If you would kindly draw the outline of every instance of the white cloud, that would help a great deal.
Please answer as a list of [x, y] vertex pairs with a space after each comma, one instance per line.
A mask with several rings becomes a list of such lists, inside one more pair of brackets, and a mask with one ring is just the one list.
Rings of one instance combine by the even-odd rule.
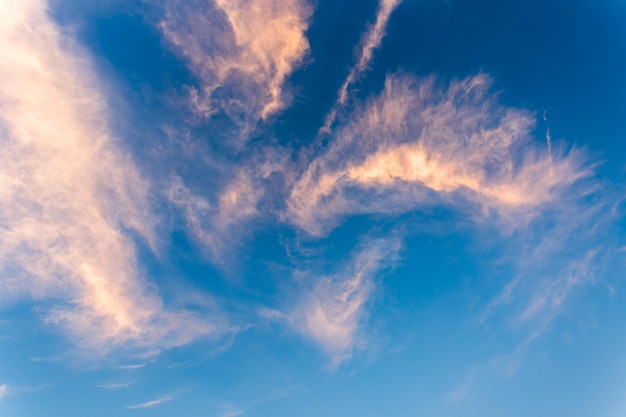
[[[375, 289], [376, 283], [375, 276], [382, 270], [394, 265], [397, 260], [400, 249], [400, 242], [393, 238], [375, 240], [366, 240], [343, 270], [331, 274], [316, 280], [312, 289], [307, 291], [294, 310], [286, 318], [296, 330], [319, 345], [331, 357], [333, 365], [337, 365], [341, 362], [351, 357], [355, 349], [364, 349], [367, 345], [367, 340], [360, 335], [361, 326], [367, 314], [367, 305]], [[311, 272], [299, 271], [305, 275]]]
[[97, 387], [102, 389], [109, 390], [117, 390], [129, 388], [132, 383], [130, 382], [126, 382], [128, 383], [105, 384], [97, 385]]
[[[528, 345], [543, 333], [563, 310], [574, 291], [595, 280], [601, 261], [596, 255], [611, 244], [597, 239], [610, 223], [611, 196], [601, 193], [583, 151], [574, 149], [567, 151], [551, 142], [549, 148], [532, 137], [536, 116], [526, 110], [502, 106], [491, 89], [491, 78], [482, 74], [462, 80], [453, 80], [445, 87], [433, 77], [422, 79], [403, 74], [388, 76], [382, 93], [360, 105], [330, 137], [330, 146], [317, 155], [293, 184], [283, 219], [315, 237], [324, 237], [350, 216], [362, 214], [395, 215], [442, 205], [460, 212], [483, 230], [492, 230], [496, 241], [505, 236], [514, 279], [506, 285], [501, 295], [489, 303], [481, 319], [483, 323], [493, 315], [516, 328], [525, 328], [523, 344]], [[342, 352], [342, 340], [350, 340], [352, 321], [322, 326], [326, 313], [313, 302], [309, 307], [309, 333], [328, 350]], [[342, 286], [323, 292], [326, 279], [312, 294], [325, 293], [319, 298], [333, 300], [332, 294], [343, 294]], [[368, 296], [366, 285], [355, 295], [356, 303]], [[336, 327], [338, 337], [331, 337]]]
[[128, 409], [142, 409], [155, 407], [164, 403], [171, 401], [174, 397], [170, 395], [166, 395], [150, 401], [133, 405], [126, 407]]
[[338, 98], [336, 104], [326, 117], [322, 131], [328, 133], [337, 116], [338, 107], [345, 105], [348, 99], [349, 89], [359, 78], [366, 71], [372, 60], [374, 51], [379, 47], [383, 39], [389, 19], [396, 7], [400, 4], [401, 0], [381, 0], [377, 12], [375, 22], [362, 37], [360, 54], [357, 63], [351, 69], [340, 89]]
[[148, 364], [146, 363], [138, 363], [140, 364], [122, 365], [117, 366], [118, 369], [127, 370], [134, 370], [143, 368]]
[[237, 417], [242, 415], [248, 410], [233, 406], [232, 405], [228, 405], [223, 407], [223, 411], [220, 413], [220, 417]]
[[362, 41], [361, 52], [357, 64], [352, 68], [341, 89], [339, 94], [338, 103], [345, 104], [347, 100], [348, 89], [368, 67], [373, 57], [374, 50], [379, 47], [385, 34], [386, 27], [390, 17], [395, 8], [400, 4], [401, 0], [381, 0], [378, 9], [375, 22], [368, 30], [364, 36]]
[[477, 217], [495, 212], [503, 218], [508, 218], [510, 225], [522, 225], [537, 213], [537, 208], [553, 201], [563, 189], [591, 173], [581, 163], [581, 154], [575, 150], [563, 155], [550, 155], [533, 144], [530, 132], [535, 122], [532, 114], [524, 110], [504, 107], [497, 102], [497, 95], [490, 92], [490, 79], [484, 74], [451, 83], [446, 89], [439, 86], [434, 78], [419, 79], [406, 75], [388, 76], [383, 92], [367, 102], [333, 135], [329, 149], [313, 161], [294, 186], [288, 199], [285, 219], [314, 235], [324, 235], [348, 215], [374, 213], [400, 213], [435, 204], [474, 206], [471, 213]]
[[221, 110], [239, 127], [245, 137], [257, 122], [284, 108], [288, 99], [283, 88], [287, 77], [302, 61], [309, 49], [309, 45], [305, 35], [311, 10], [305, 0], [236, 0], [192, 1], [168, 0], [165, 7], [165, 14], [160, 27], [166, 38], [188, 61], [190, 69], [200, 78], [200, 90], [193, 90], [191, 98], [194, 109], [207, 117]]
[[156, 288], [142, 277], [136, 261], [135, 237], [153, 246], [157, 243], [155, 217], [150, 208], [149, 184], [141, 176], [133, 162], [109, 131], [105, 98], [99, 90], [99, 83], [89, 58], [73, 40], [47, 16], [47, 2], [41, 0], [25, 0], [20, 2], [0, 1], [0, 47], [4, 54], [0, 66], [0, 140], [3, 151], [0, 155], [0, 295], [2, 302], [51, 299], [58, 301], [45, 315], [46, 321], [61, 326], [79, 344], [103, 353], [120, 346], [155, 348], [184, 344], [194, 339], [219, 333], [225, 325], [219, 319], [205, 318], [195, 313], [167, 309], [157, 294]]
[[265, 193], [262, 183], [264, 179], [262, 175], [254, 175], [259, 170], [249, 170], [244, 167], [235, 176], [225, 183], [217, 195], [211, 195], [213, 190], [192, 190], [184, 184], [182, 179], [177, 177], [172, 181], [168, 198], [181, 212], [188, 231], [207, 252], [213, 262], [218, 265], [226, 266], [233, 252], [247, 232], [251, 221], [266, 214], [259, 212], [259, 205]]
[[0, 399], [1, 399], [7, 395], [8, 391], [8, 386], [4, 384], [1, 384], [0, 387]]
[[216, 165], [211, 178], [192, 176], [173, 176], [168, 182], [166, 198], [177, 210], [188, 233], [205, 251], [209, 259], [217, 266], [228, 269], [241, 246], [257, 227], [264, 223], [275, 222], [276, 200], [284, 198], [286, 178], [290, 176], [288, 153], [282, 148], [268, 146], [250, 147], [249, 155], [241, 158], [236, 162], [224, 162]]

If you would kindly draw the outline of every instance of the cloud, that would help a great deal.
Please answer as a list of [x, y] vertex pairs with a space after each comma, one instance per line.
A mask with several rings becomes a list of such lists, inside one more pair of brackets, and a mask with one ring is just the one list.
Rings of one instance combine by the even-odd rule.
[[4, 52], [0, 67], [0, 138], [3, 151], [0, 155], [0, 293], [3, 302], [53, 300], [52, 308], [43, 312], [46, 322], [60, 325], [79, 345], [105, 353], [117, 347], [132, 346], [150, 349], [184, 344], [198, 337], [216, 335], [227, 325], [218, 318], [208, 318], [189, 311], [168, 309], [158, 295], [155, 286], [144, 278], [137, 263], [135, 241], [139, 240], [150, 247], [157, 247], [156, 217], [151, 208], [150, 185], [141, 175], [130, 157], [108, 128], [108, 111], [92, 63], [84, 51], [47, 16], [47, 2], [41, 0], [25, 0], [17, 3], [0, 1], [0, 46]]
[[[306, 291], [295, 310], [289, 313], [287, 319], [296, 330], [317, 344], [331, 357], [333, 365], [337, 365], [352, 356], [354, 350], [364, 349], [368, 343], [360, 335], [360, 328], [367, 314], [366, 308], [376, 287], [376, 275], [386, 268], [393, 266], [397, 261], [401, 245], [400, 240], [390, 237], [385, 239], [364, 241], [347, 265], [341, 270], [314, 280], [315, 284], [312, 289]], [[299, 271], [306, 275], [312, 272]]]
[[227, 252], [234, 246], [239, 235], [236, 229], [242, 227], [249, 221], [258, 216], [257, 204], [262, 194], [262, 190], [253, 187], [252, 180], [248, 175], [242, 173], [226, 185], [213, 204], [210, 200], [210, 196], [203, 195], [202, 191], [193, 192], [179, 177], [173, 179], [169, 192], [169, 199], [181, 212], [188, 231], [202, 246], [215, 263], [225, 265], [224, 259], [228, 257]]
[[[504, 106], [498, 102], [498, 94], [491, 91], [491, 79], [483, 74], [443, 84], [432, 77], [420, 79], [403, 73], [388, 76], [382, 92], [358, 106], [329, 137], [329, 146], [314, 157], [292, 185], [283, 219], [315, 238], [323, 238], [350, 216], [372, 214], [393, 216], [417, 210], [426, 211], [436, 207], [445, 207], [472, 221], [472, 229], [489, 235], [485, 245], [497, 242], [513, 275], [499, 296], [488, 302], [481, 323], [514, 329], [525, 347], [542, 334], [566, 307], [568, 299], [586, 285], [595, 282], [601, 271], [612, 242], [604, 241], [597, 236], [611, 236], [612, 208], [617, 200], [593, 175], [593, 169], [583, 150], [565, 148], [550, 142], [548, 147], [532, 137], [537, 115], [526, 110]], [[315, 315], [315, 303], [311, 303], [307, 317], [314, 318], [308, 330], [318, 342], [342, 352], [342, 337], [330, 338], [333, 327], [328, 325], [315, 330], [326, 314]], [[367, 298], [368, 289], [366, 285], [355, 296], [356, 301]], [[343, 293], [342, 286], [326, 292], [322, 298]], [[339, 320], [338, 330], [353, 329], [352, 321], [347, 320], [345, 325]], [[326, 279], [312, 293], [324, 293]], [[348, 341], [350, 330], [336, 332]]]
[[291, 385], [273, 392], [273, 393], [265, 397], [263, 397], [255, 401], [251, 405], [244, 407], [229, 403], [223, 404], [219, 407], [221, 411], [220, 413], [220, 417], [235, 417], [247, 414], [248, 412], [265, 404], [278, 400], [287, 398], [311, 391], [314, 388], [301, 385]]
[[97, 387], [102, 389], [109, 390], [116, 390], [129, 388], [132, 383], [133, 382], [127, 382], [127, 383], [107, 384], [105, 384], [97, 385]]
[[243, 415], [247, 410], [235, 406], [229, 405], [227, 405], [223, 407], [223, 411], [220, 413], [220, 417], [237, 417]]
[[395, 8], [400, 4], [401, 0], [381, 0], [379, 6], [376, 17], [375, 23], [371, 26], [363, 37], [362, 41], [361, 52], [358, 62], [351, 70], [340, 90], [338, 101], [339, 104], [346, 104], [347, 98], [348, 88], [355, 82], [362, 73], [366, 71], [373, 57], [374, 50], [379, 47], [385, 34], [386, 27], [390, 17]]
[[378, 213], [395, 214], [439, 204], [460, 208], [472, 208], [467, 213], [496, 214], [509, 221], [508, 226], [522, 225], [539, 212], [538, 208], [554, 201], [562, 190], [591, 173], [584, 165], [582, 152], [576, 150], [551, 156], [532, 142], [531, 132], [535, 122], [533, 114], [522, 109], [508, 108], [498, 103], [496, 94], [490, 92], [491, 80], [483, 74], [461, 80], [454, 80], [445, 88], [437, 84], [435, 78], [418, 79], [408, 75], [396, 74], [388, 77], [381, 94], [362, 105], [332, 137], [330, 147], [311, 162], [294, 186], [288, 198], [285, 220], [316, 236], [325, 235], [348, 215]]
[[125, 407], [128, 409], [142, 409], [155, 407], [164, 403], [171, 401], [174, 397], [170, 395], [166, 395], [150, 401], [129, 406]]
[[475, 382], [477, 375], [477, 370], [475, 369], [468, 374], [463, 382], [455, 388], [452, 392], [448, 394], [446, 400], [446, 404], [451, 406], [465, 401], [469, 398], [471, 389]]
[[180, 177], [174, 177], [170, 182], [167, 199], [179, 210], [189, 234], [203, 247], [214, 264], [225, 267], [229, 264], [236, 248], [241, 245], [244, 238], [251, 233], [256, 223], [273, 220], [274, 199], [283, 192], [282, 178], [285, 168], [288, 164], [284, 150], [265, 148], [248, 159], [242, 158], [237, 165], [227, 164], [214, 176], [219, 179], [213, 186], [202, 183], [198, 184], [192, 177], [187, 182]]
[[330, 129], [336, 118], [339, 107], [344, 106], [348, 99], [349, 89], [359, 78], [366, 71], [372, 60], [374, 51], [379, 47], [384, 37], [387, 24], [392, 13], [402, 0], [381, 0], [377, 12], [375, 22], [362, 37], [360, 53], [358, 61], [351, 69], [340, 89], [338, 98], [336, 104], [326, 117], [324, 126], [321, 131], [330, 133]]
[[165, 6], [164, 16], [159, 25], [165, 37], [188, 62], [190, 68], [200, 79], [200, 88], [192, 90], [191, 99], [194, 110], [207, 117], [221, 110], [246, 135], [259, 119], [263, 120], [285, 107], [288, 100], [284, 87], [285, 81], [294, 69], [298, 67], [309, 50], [309, 45], [305, 35], [311, 10], [305, 0], [237, 0], [191, 1], [169, 0]]
[[0, 399], [9, 395], [9, 394], [13, 396], [24, 393], [35, 393], [51, 388], [52, 386], [51, 384], [47, 384], [35, 386], [17, 386], [11, 385], [11, 386], [4, 384], [0, 384]]
[[607, 265], [614, 264], [615, 248], [619, 246], [618, 237], [614, 232], [617, 215], [613, 211], [612, 201], [619, 199], [610, 191], [599, 188], [590, 193], [566, 195], [555, 210], [544, 212], [542, 217], [531, 223], [523, 235], [509, 243], [514, 276], [486, 305], [480, 315], [479, 323], [487, 326], [495, 321], [504, 319], [516, 330], [524, 329], [533, 336], [531, 342], [549, 328], [550, 323], [568, 307], [568, 299], [586, 287], [600, 283], [607, 274]]

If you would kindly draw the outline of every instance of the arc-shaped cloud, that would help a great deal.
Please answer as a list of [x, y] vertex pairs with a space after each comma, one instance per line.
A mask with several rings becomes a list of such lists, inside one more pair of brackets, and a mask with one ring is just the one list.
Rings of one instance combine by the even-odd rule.
[[483, 74], [452, 83], [446, 88], [441, 88], [433, 78], [419, 80], [407, 75], [389, 76], [382, 93], [358, 109], [347, 124], [337, 131], [328, 150], [314, 160], [295, 184], [287, 201], [285, 219], [314, 235], [324, 235], [348, 215], [374, 213], [399, 213], [439, 202], [458, 205], [463, 201], [478, 204], [482, 212], [496, 211], [501, 214], [514, 213], [531, 215], [538, 206], [551, 201], [559, 190], [589, 174], [576, 151], [552, 160], [549, 154], [536, 148], [531, 142], [531, 130], [534, 125], [534, 117], [527, 111], [504, 107], [497, 102], [497, 95], [490, 93], [490, 79]]

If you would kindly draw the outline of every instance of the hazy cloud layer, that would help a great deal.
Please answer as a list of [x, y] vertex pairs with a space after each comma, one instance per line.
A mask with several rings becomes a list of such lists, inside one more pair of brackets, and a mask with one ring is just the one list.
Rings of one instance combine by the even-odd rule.
[[530, 225], [517, 239], [509, 242], [511, 254], [510, 262], [514, 267], [515, 275], [503, 284], [503, 288], [493, 299], [489, 300], [479, 316], [480, 324], [489, 327], [496, 321], [504, 319], [514, 329], [527, 334], [526, 344], [530, 343], [548, 329], [553, 320], [569, 308], [570, 299], [582, 295], [581, 291], [591, 286], [607, 287], [608, 294], [611, 287], [604, 281], [607, 271], [607, 266], [615, 262], [615, 248], [619, 246], [618, 236], [613, 233], [615, 222], [622, 214], [615, 211], [619, 197], [608, 187], [602, 187], [596, 182], [589, 180], [590, 184], [564, 196]]
[[191, 99], [194, 110], [207, 117], [221, 111], [238, 126], [243, 140], [259, 119], [264, 119], [283, 108], [289, 99], [284, 88], [285, 79], [299, 65], [310, 47], [305, 35], [311, 10], [305, 0], [239, 0], [191, 1], [169, 0], [165, 7], [165, 15], [160, 25], [162, 31], [166, 38], [187, 60], [192, 71], [200, 78], [200, 88], [192, 90]]
[[363, 104], [333, 136], [330, 147], [311, 163], [295, 185], [287, 202], [286, 219], [314, 236], [324, 235], [349, 215], [373, 213], [399, 213], [438, 203], [460, 208], [472, 206], [470, 215], [494, 213], [520, 223], [537, 213], [535, 209], [555, 199], [563, 188], [590, 174], [581, 163], [578, 151], [552, 155], [532, 142], [531, 131], [535, 122], [533, 114], [521, 109], [507, 108], [497, 103], [497, 96], [490, 91], [491, 80], [483, 74], [450, 83], [446, 88], [438, 84], [434, 78], [418, 79], [408, 75], [390, 75], [381, 94]]
[[44, 313], [46, 321], [62, 326], [80, 345], [105, 351], [123, 344], [154, 348], [184, 344], [201, 335], [209, 335], [218, 331], [218, 324], [184, 311], [167, 311], [155, 288], [144, 279], [136, 260], [135, 237], [151, 246], [155, 245], [155, 217], [150, 209], [149, 185], [139, 174], [130, 157], [121, 150], [107, 127], [107, 108], [91, 63], [84, 52], [50, 20], [46, 13], [47, 3], [42, 0], [27, 0], [18, 2], [0, 1], [0, 47], [4, 52], [0, 67], [0, 138], [3, 150], [0, 156], [0, 294], [2, 301], [56, 299], [51, 310]]

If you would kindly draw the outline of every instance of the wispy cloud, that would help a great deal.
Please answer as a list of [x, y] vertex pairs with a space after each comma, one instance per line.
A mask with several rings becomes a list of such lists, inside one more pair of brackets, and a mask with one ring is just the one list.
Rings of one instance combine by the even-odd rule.
[[150, 187], [108, 127], [108, 113], [95, 70], [86, 53], [48, 17], [46, 0], [25, 0], [18, 3], [0, 2], [0, 46], [5, 53], [0, 68], [0, 135], [3, 151], [0, 155], [0, 295], [10, 301], [52, 299], [57, 301], [52, 309], [45, 313], [46, 321], [61, 326], [79, 345], [103, 352], [124, 345], [150, 348], [181, 345], [200, 336], [209, 336], [219, 332], [222, 324], [187, 311], [170, 311], [164, 305], [153, 285], [141, 276], [136, 260], [135, 238], [153, 247], [157, 244], [155, 216], [150, 209]]
[[484, 308], [479, 317], [479, 324], [488, 326], [499, 320], [504, 320], [512, 328], [528, 335], [524, 344], [530, 344], [551, 326], [552, 321], [566, 310], [570, 297], [581, 294], [584, 289], [603, 282], [608, 266], [614, 262], [615, 248], [619, 246], [617, 235], [613, 232], [616, 216], [610, 211], [615, 197], [611, 191], [596, 190], [593, 194], [568, 195], [559, 202], [558, 209], [545, 212], [543, 217], [529, 225], [525, 234], [509, 242], [511, 252], [515, 254], [511, 261], [515, 275]]
[[[522, 339], [520, 353], [543, 333], [568, 305], [568, 301], [581, 289], [597, 280], [608, 253], [615, 253], [616, 242], [610, 241], [615, 196], [594, 178], [593, 167], [583, 150], [556, 145], [551, 141], [548, 149], [532, 134], [537, 115], [523, 109], [507, 107], [498, 102], [498, 94], [491, 91], [491, 79], [482, 74], [462, 80], [453, 80], [445, 87], [433, 77], [422, 79], [403, 74], [388, 76], [382, 92], [355, 109], [329, 138], [330, 146], [314, 158], [295, 182], [288, 197], [284, 219], [314, 237], [325, 237], [348, 217], [363, 214], [395, 215], [442, 205], [459, 213], [481, 231], [490, 230], [490, 242], [500, 241], [513, 275], [499, 296], [488, 302], [481, 324], [496, 315], [500, 331], [515, 328]], [[304, 322], [307, 333], [339, 359], [353, 340], [354, 318], [348, 312], [369, 296], [369, 287], [365, 284], [353, 293], [353, 303], [324, 306], [318, 299], [335, 300], [333, 295], [347, 292], [341, 285], [330, 288], [329, 279], [323, 279], [313, 291]], [[339, 311], [326, 325], [327, 311]]]
[[234, 254], [244, 238], [250, 234], [255, 222], [273, 220], [271, 201], [283, 192], [281, 183], [276, 181], [275, 175], [283, 176], [282, 172], [287, 163], [283, 150], [267, 148], [262, 150], [262, 157], [253, 157], [248, 160], [241, 160], [238, 165], [229, 166], [217, 175], [223, 178], [214, 188], [200, 185], [186, 184], [183, 178], [175, 177], [171, 180], [167, 198], [180, 212], [185, 223], [188, 233], [203, 247], [214, 264], [225, 267], [231, 262]]
[[[312, 289], [306, 289], [303, 299], [299, 300], [296, 308], [288, 314], [287, 319], [296, 330], [322, 347], [332, 359], [332, 364], [336, 365], [351, 357], [355, 349], [364, 349], [368, 344], [366, 338], [360, 336], [361, 327], [367, 315], [367, 305], [376, 287], [378, 274], [383, 270], [392, 266], [397, 262], [401, 245], [399, 239], [391, 238], [364, 241], [344, 268], [316, 280]], [[298, 273], [311, 274], [309, 270]]]
[[286, 219], [313, 235], [322, 236], [337, 225], [346, 215], [376, 213], [400, 213], [437, 203], [456, 207], [473, 206], [472, 212], [488, 215], [495, 212], [512, 225], [521, 225], [538, 213], [537, 208], [554, 200], [561, 190], [591, 173], [582, 163], [582, 154], [574, 150], [551, 157], [533, 144], [530, 132], [535, 122], [533, 115], [522, 109], [508, 108], [497, 103], [497, 94], [490, 92], [491, 83], [489, 77], [481, 75], [451, 82], [445, 89], [433, 78], [419, 79], [406, 75], [399, 74], [388, 77], [383, 92], [377, 97], [366, 102], [332, 137], [332, 145], [308, 166], [305, 172], [295, 184], [287, 202]]
[[469, 398], [470, 392], [472, 386], [475, 382], [477, 375], [477, 370], [472, 370], [466, 377], [464, 381], [458, 386], [447, 396], [446, 401], [447, 405], [455, 405], [459, 403], [463, 402]]
[[9, 395], [9, 394], [13, 396], [22, 393], [34, 393], [42, 391], [48, 389], [53, 386], [51, 384], [47, 384], [35, 386], [19, 386], [3, 384], [0, 384], [0, 400], [4, 397]]
[[127, 370], [134, 370], [143, 368], [148, 364], [146, 363], [141, 363], [137, 364], [123, 365], [118, 365], [117, 367], [118, 369]]
[[362, 42], [361, 51], [358, 62], [351, 70], [340, 90], [338, 101], [339, 104], [345, 104], [347, 100], [348, 89], [368, 67], [372, 60], [374, 51], [379, 47], [383, 39], [390, 16], [397, 6], [400, 4], [401, 0], [381, 0], [377, 11], [375, 23], [371, 26], [363, 37]]
[[292, 385], [278, 390], [267, 396], [257, 400], [248, 406], [242, 406], [231, 403], [222, 404], [219, 408], [221, 408], [220, 417], [235, 417], [243, 415], [256, 408], [262, 405], [287, 398], [302, 394], [310, 391], [314, 388], [301, 385]]
[[117, 390], [129, 388], [132, 384], [132, 382], [128, 382], [126, 383], [106, 384], [97, 385], [97, 387], [106, 390]]
[[248, 410], [231, 405], [222, 406], [223, 410], [220, 414], [220, 417], [237, 417], [242, 415]]
[[338, 98], [336, 104], [331, 110], [327, 116], [322, 131], [329, 133], [332, 125], [334, 123], [337, 116], [338, 109], [346, 104], [349, 94], [349, 89], [362, 75], [366, 71], [372, 60], [374, 51], [379, 47], [384, 37], [387, 25], [390, 17], [395, 8], [400, 4], [401, 0], [381, 0], [376, 15], [375, 23], [369, 27], [367, 31], [362, 37], [360, 53], [358, 61], [351, 69], [339, 91]]
[[194, 110], [208, 117], [221, 110], [234, 123], [244, 138], [260, 119], [264, 119], [283, 108], [288, 99], [284, 89], [284, 84], [289, 74], [299, 65], [309, 49], [309, 45], [305, 35], [311, 10], [305, 0], [237, 0], [191, 1], [169, 0], [165, 6], [165, 12], [160, 27], [166, 38], [188, 61], [192, 71], [198, 75], [201, 84], [199, 89], [192, 89], [191, 99]]
[[174, 397], [171, 395], [165, 395], [150, 401], [129, 406], [125, 407], [128, 409], [143, 409], [155, 407], [167, 402], [172, 401]]

